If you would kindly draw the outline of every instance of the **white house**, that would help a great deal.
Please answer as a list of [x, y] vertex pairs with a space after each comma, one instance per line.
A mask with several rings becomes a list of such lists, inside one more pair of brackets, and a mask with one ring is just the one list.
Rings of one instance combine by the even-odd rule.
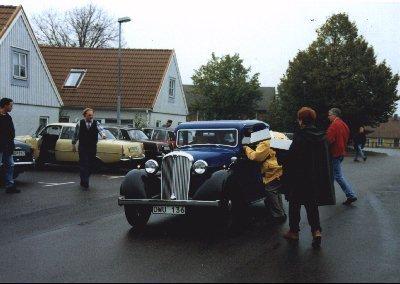
[[[87, 107], [95, 108], [96, 118], [107, 124], [117, 124], [117, 118], [116, 110], [117, 104], [118, 76], [118, 49], [101, 49], [41, 46], [41, 50], [64, 103], [59, 119], [64, 122], [74, 122], [82, 118], [82, 110]], [[122, 49], [122, 109], [121, 116], [122, 124], [134, 124], [139, 120], [150, 126], [161, 126], [170, 118], [175, 126], [181, 122], [185, 122], [188, 111], [187, 106], [177, 62], [176, 53], [172, 50], [150, 49]]]
[[58, 121], [60, 109], [63, 103], [56, 87], [53, 81], [30, 25], [22, 7], [8, 6], [0, 6], [0, 97], [7, 97], [13, 99], [14, 103], [14, 110], [11, 114], [13, 118], [17, 135], [22, 135], [34, 133], [40, 125]]

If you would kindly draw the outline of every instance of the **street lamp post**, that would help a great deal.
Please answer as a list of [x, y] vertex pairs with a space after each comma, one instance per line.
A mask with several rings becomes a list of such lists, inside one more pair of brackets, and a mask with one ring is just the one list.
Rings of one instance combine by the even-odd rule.
[[121, 106], [122, 86], [122, 65], [121, 67], [122, 59], [122, 50], [121, 46], [122, 41], [121, 36], [122, 27], [122, 23], [126, 23], [131, 21], [132, 20], [128, 17], [118, 18], [119, 28], [119, 38], [118, 59], [118, 85], [117, 106], [117, 121], [118, 125], [121, 125]]

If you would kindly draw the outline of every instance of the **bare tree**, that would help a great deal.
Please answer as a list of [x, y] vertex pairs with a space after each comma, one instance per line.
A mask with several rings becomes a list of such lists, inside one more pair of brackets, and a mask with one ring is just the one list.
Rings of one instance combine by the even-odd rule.
[[33, 25], [38, 41], [42, 44], [53, 46], [68, 46], [77, 47], [100, 48], [113, 46], [118, 40], [118, 32], [117, 21], [111, 17], [101, 8], [90, 3], [89, 5], [73, 9], [67, 12], [63, 15], [53, 10], [48, 10], [39, 15], [35, 15], [33, 19]]

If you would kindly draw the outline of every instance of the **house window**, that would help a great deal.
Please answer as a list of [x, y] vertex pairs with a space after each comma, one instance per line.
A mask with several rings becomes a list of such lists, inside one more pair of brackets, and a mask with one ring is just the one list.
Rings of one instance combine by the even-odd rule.
[[378, 140], [377, 144], [379, 147], [383, 146], [383, 139], [382, 138], [378, 138]]
[[70, 119], [70, 117], [68, 116], [62, 116], [59, 118], [59, 122], [62, 123], [69, 123]]
[[106, 118], [105, 120], [105, 124], [117, 124], [117, 119], [111, 118]]
[[28, 77], [27, 72], [27, 54], [25, 53], [14, 51], [13, 52], [13, 75], [14, 79], [25, 80], [27, 80]]
[[72, 69], [69, 74], [64, 84], [64, 87], [67, 88], [77, 88], [80, 84], [84, 76], [85, 76], [86, 70], [76, 69]]
[[43, 129], [46, 125], [47, 127], [47, 125], [49, 121], [49, 117], [45, 116], [43, 116], [39, 118], [39, 127], [40, 125]]
[[174, 99], [175, 97], [175, 92], [176, 80], [174, 78], [170, 78], [169, 85], [169, 97], [170, 99]]

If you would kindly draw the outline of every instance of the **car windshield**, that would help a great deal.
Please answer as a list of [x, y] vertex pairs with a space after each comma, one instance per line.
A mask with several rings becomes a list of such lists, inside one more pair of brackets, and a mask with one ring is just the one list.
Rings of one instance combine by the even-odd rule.
[[[115, 136], [108, 130], [105, 129], [104, 132], [105, 135], [107, 140], [116, 140]], [[101, 137], [98, 138], [101, 139]]]
[[134, 130], [134, 129], [132, 130], [128, 130], [129, 135], [132, 140], [149, 140], [148, 136], [146, 136], [146, 135], [143, 131], [139, 130]]
[[209, 145], [226, 146], [235, 147], [237, 144], [238, 135], [238, 131], [235, 129], [221, 130], [223, 129], [201, 130], [195, 130], [191, 129], [189, 130], [179, 130], [178, 133], [178, 140], [177, 138], [178, 147], [183, 147], [188, 146], [188, 147], [196, 145]]
[[143, 129], [143, 131], [148, 138], [151, 139], [152, 133], [153, 133], [153, 129]]
[[163, 130], [161, 130], [155, 129], [152, 138], [153, 141], [166, 141], [167, 139], [167, 131]]

